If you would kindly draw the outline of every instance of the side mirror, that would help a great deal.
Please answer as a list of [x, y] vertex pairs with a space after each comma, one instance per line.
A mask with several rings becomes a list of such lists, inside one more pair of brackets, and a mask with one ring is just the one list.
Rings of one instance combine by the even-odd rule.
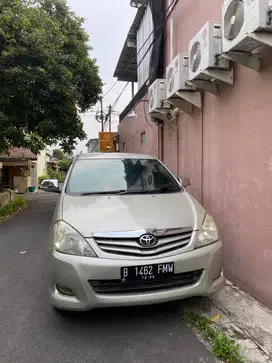
[[191, 185], [190, 180], [188, 177], [184, 177], [182, 178], [178, 178], [178, 179], [180, 183], [183, 187], [184, 188], [185, 188]]

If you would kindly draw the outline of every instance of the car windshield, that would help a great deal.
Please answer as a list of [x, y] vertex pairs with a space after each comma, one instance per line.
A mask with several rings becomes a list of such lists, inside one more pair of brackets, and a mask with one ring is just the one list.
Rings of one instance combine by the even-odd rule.
[[72, 195], [113, 194], [119, 194], [121, 195], [130, 194], [167, 193], [171, 193], [184, 191], [181, 187], [169, 172], [160, 162], [155, 159], [112, 159], [84, 159], [76, 161], [71, 171], [66, 189], [66, 193]]

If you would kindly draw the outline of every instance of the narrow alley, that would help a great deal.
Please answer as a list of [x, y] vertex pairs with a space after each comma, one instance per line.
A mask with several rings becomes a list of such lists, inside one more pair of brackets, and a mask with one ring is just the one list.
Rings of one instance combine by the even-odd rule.
[[49, 228], [54, 208], [59, 194], [47, 193], [37, 193], [30, 199], [30, 206], [23, 212], [0, 226], [0, 324], [1, 328], [0, 351], [0, 363], [87, 363], [123, 363], [127, 362], [142, 363], [163, 363], [168, 361], [172, 363], [210, 363], [215, 362], [211, 355], [190, 329], [181, 322], [180, 314], [181, 306], [185, 302], [148, 307], [95, 310], [89, 313], [68, 313], [60, 315], [53, 310], [49, 302], [46, 287], [46, 251], [49, 241]]

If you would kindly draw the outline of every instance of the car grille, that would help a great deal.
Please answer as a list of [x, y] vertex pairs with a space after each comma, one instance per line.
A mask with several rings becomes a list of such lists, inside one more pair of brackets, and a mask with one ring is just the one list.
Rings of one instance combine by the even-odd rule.
[[202, 274], [203, 269], [173, 275], [173, 276], [153, 281], [127, 282], [123, 282], [120, 280], [90, 280], [89, 282], [91, 286], [92, 286], [96, 293], [101, 294], [108, 295], [113, 294], [128, 293], [141, 293], [155, 291], [160, 291], [174, 289], [192, 285], [198, 282]]
[[157, 256], [174, 251], [176, 251], [183, 248], [189, 244], [193, 232], [192, 228], [187, 228], [179, 229], [179, 233], [175, 233], [157, 237], [157, 244], [153, 247], [149, 248], [143, 247], [138, 243], [139, 239], [137, 238], [124, 238], [116, 237], [112, 238], [104, 237], [94, 237], [95, 241], [102, 251], [112, 254], [119, 255], [137, 257], [150, 257]]

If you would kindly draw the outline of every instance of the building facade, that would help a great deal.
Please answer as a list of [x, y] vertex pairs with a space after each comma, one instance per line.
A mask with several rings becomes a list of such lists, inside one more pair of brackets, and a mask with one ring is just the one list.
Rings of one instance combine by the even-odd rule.
[[[234, 85], [220, 85], [217, 95], [203, 92], [201, 109], [195, 109], [192, 115], [181, 112], [176, 122], [164, 122], [160, 126], [151, 121], [148, 112], [148, 83], [141, 87], [136, 95], [121, 115], [119, 129], [120, 151], [150, 153], [160, 158], [177, 176], [190, 177], [192, 186], [188, 189], [214, 218], [219, 228], [225, 248], [225, 273], [228, 278], [267, 306], [272, 307], [272, 286], [270, 279], [272, 272], [272, 225], [271, 220], [272, 212], [272, 148], [271, 137], [272, 131], [270, 94], [272, 83], [272, 47], [262, 45], [258, 50], [261, 56], [261, 72], [233, 63]], [[157, 78], [165, 78], [165, 68], [178, 53], [188, 53], [188, 43], [208, 20], [221, 21], [222, 0], [166, 0], [164, 6], [165, 14], [170, 3], [176, 3], [169, 17], [165, 17], [163, 40], [163, 53], [160, 53], [164, 66], [162, 72], [157, 74]], [[136, 82], [139, 77], [137, 73], [139, 59], [135, 58], [128, 71], [121, 73], [121, 65], [133, 52], [127, 39], [115, 72], [117, 78], [124, 81], [131, 79]], [[144, 21], [145, 8], [140, 8], [135, 19], [134, 28], [130, 29], [129, 36], [136, 34], [136, 43], [139, 30]], [[137, 50], [133, 53], [139, 53], [139, 44], [134, 44]]]

